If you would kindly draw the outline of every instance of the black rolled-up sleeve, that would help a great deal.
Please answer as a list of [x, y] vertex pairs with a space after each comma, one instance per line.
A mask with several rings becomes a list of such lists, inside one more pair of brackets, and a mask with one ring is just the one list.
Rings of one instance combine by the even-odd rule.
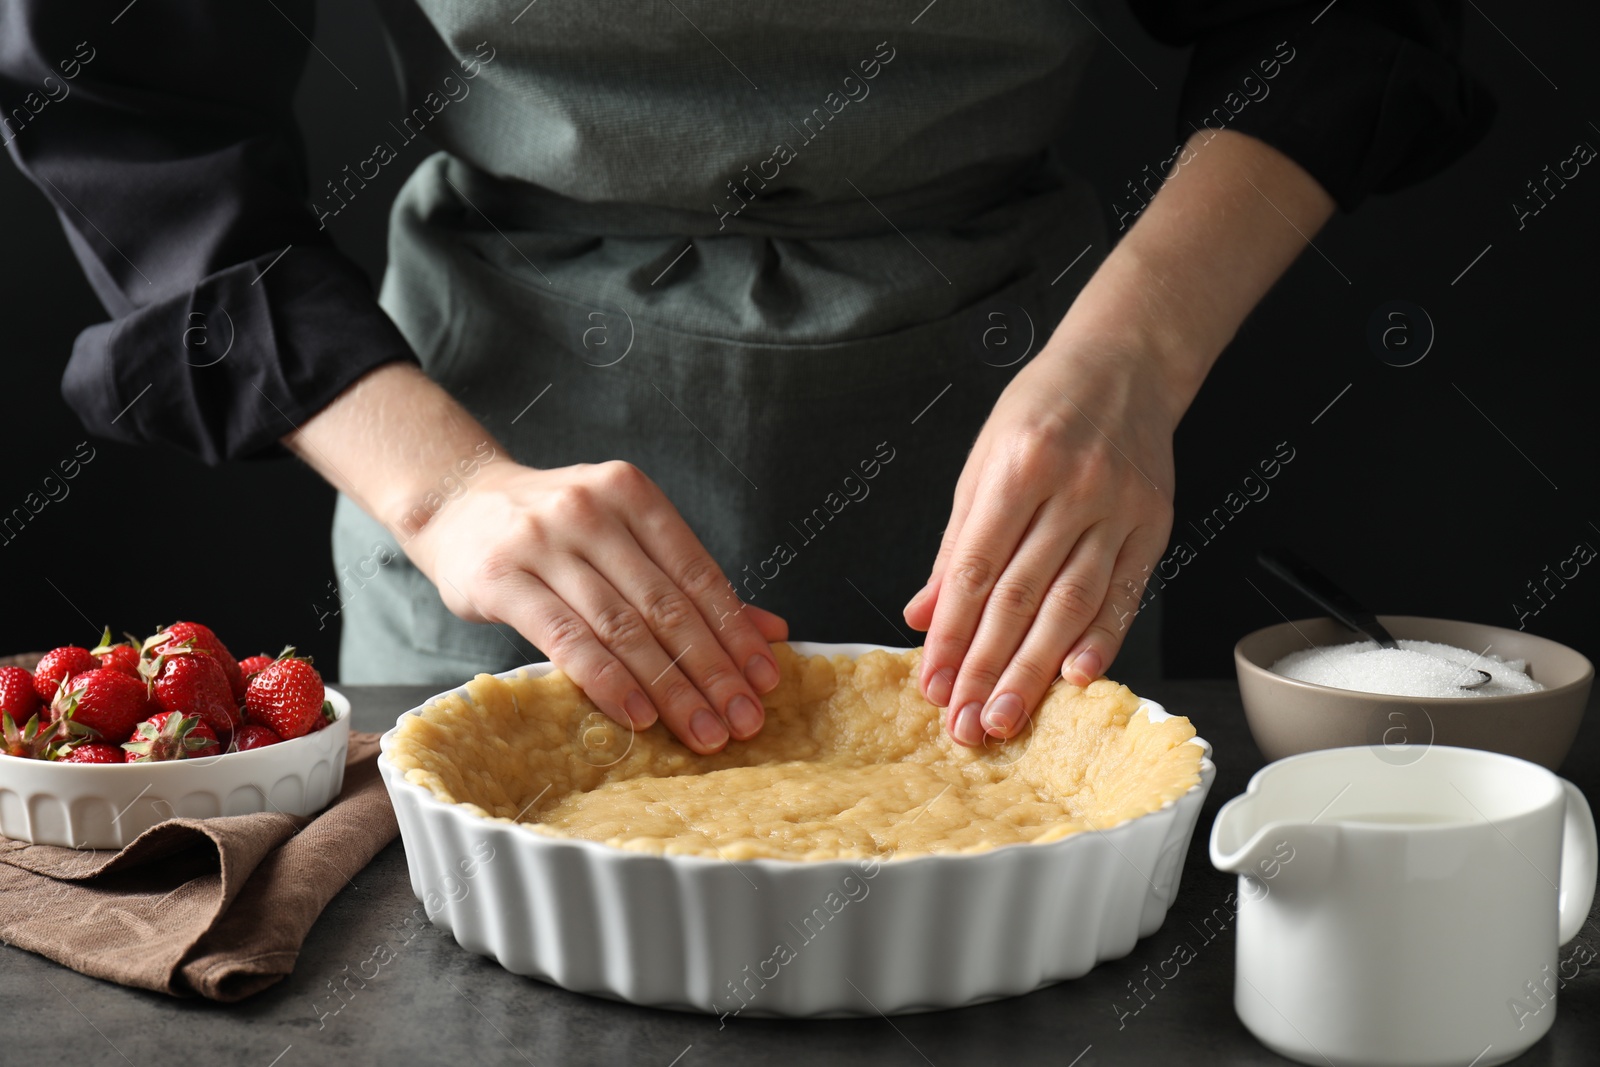
[[1448, 0], [1346, 0], [1285, 3], [1268, 0], [1130, 0], [1136, 17], [1159, 41], [1194, 48], [1177, 119], [1180, 141], [1209, 128], [1230, 128], [1266, 142], [1303, 166], [1347, 212], [1371, 195], [1410, 186], [1442, 170], [1470, 149], [1486, 133], [1496, 109], [1492, 96], [1459, 62], [1462, 4]]
[[309, 49], [313, 3], [308, 0], [237, 4], [63, 3], [58, 0], [0, 0], [0, 132], [15, 163], [54, 205], [78, 260], [112, 319], [80, 333], [63, 377], [62, 394], [90, 431], [121, 442], [167, 442], [210, 462], [282, 453], [276, 442], [374, 366], [416, 356], [377, 304], [362, 270], [337, 250], [308, 207], [306, 159], [292, 112], [292, 99]]

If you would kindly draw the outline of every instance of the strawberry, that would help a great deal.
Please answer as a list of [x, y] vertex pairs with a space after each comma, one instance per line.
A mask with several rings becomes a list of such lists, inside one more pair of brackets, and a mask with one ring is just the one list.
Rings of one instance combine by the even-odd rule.
[[120, 746], [97, 742], [87, 742], [71, 746], [66, 755], [60, 757], [60, 762], [67, 762], [89, 764], [121, 764], [126, 762], [126, 753]]
[[99, 668], [101, 664], [88, 650], [77, 646], [64, 646], [50, 651], [42, 657], [33, 674], [35, 691], [42, 701], [47, 703], [53, 700], [61, 683], [80, 673]]
[[31, 716], [24, 727], [19, 729], [9, 712], [0, 716], [0, 753], [18, 758], [45, 759], [51, 758], [52, 745], [58, 735], [58, 731], [37, 715]]
[[246, 710], [251, 720], [270, 726], [284, 741], [302, 736], [314, 728], [318, 718], [324, 715], [325, 692], [322, 680], [308, 658], [294, 656], [291, 649], [286, 649], [284, 655], [252, 678], [247, 689]]
[[247, 685], [251, 676], [271, 665], [274, 661], [274, 657], [264, 654], [258, 654], [239, 661], [240, 671]]
[[110, 628], [106, 627], [99, 645], [90, 651], [102, 667], [120, 670], [137, 677], [140, 659], [139, 648], [136, 642], [113, 643]]
[[119, 643], [109, 647], [104, 653], [95, 653], [103, 667], [120, 671], [134, 677], [138, 677], [138, 669], [140, 660], [138, 651], [132, 644]]
[[230, 742], [241, 717], [222, 666], [208, 652], [187, 646], [187, 640], [176, 646], [169, 643], [141, 668], [150, 682], [154, 700], [162, 711], [199, 717], [223, 744]]
[[74, 676], [57, 694], [51, 708], [54, 718], [68, 720], [67, 730], [79, 736], [90, 730], [94, 739], [109, 744], [120, 744], [129, 738], [137, 724], [149, 716], [153, 710], [147, 688], [140, 680], [115, 669], [97, 668]]
[[2, 667], [0, 671], [0, 712], [9, 714], [15, 722], [24, 722], [40, 710], [43, 702], [35, 688], [33, 675], [22, 667]]
[[235, 748], [239, 751], [245, 751], [279, 743], [283, 740], [269, 727], [256, 723], [247, 723], [238, 729], [234, 735]]
[[145, 641], [143, 651], [146, 656], [166, 650], [165, 645], [188, 643], [194, 649], [210, 653], [222, 667], [235, 703], [243, 699], [245, 692], [245, 683], [238, 663], [229, 651], [211, 630], [202, 624], [191, 622], [176, 622]]
[[127, 753], [126, 762], [131, 763], [204, 757], [219, 754], [221, 749], [218, 739], [209, 726], [198, 717], [171, 712], [161, 712], [138, 724], [132, 739], [121, 746]]

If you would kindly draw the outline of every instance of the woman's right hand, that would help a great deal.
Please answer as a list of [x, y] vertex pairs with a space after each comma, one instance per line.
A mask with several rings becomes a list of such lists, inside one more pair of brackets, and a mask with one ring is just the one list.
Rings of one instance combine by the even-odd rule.
[[511, 624], [571, 678], [597, 706], [620, 724], [643, 730], [659, 717], [682, 742], [699, 754], [718, 751], [732, 738], [746, 740], [760, 731], [765, 715], [759, 695], [777, 686], [779, 675], [769, 642], [787, 639], [785, 620], [742, 600], [660, 488], [635, 465], [621, 460], [540, 470], [501, 459], [483, 466], [464, 493], [439, 510], [406, 545], [406, 552], [438, 589], [447, 608], [466, 621]]

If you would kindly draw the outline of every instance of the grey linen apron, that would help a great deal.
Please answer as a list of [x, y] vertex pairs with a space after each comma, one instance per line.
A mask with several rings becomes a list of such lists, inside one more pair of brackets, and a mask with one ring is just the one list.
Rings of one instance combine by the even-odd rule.
[[[1093, 193], [1044, 150], [1059, 127], [1093, 31], [1070, 5], [1019, 0], [967, 10], [954, 3], [889, 15], [832, 0], [812, 0], [747, 14], [747, 5], [622, 2], [596, 6], [541, 0], [512, 21], [504, 6], [449, 0], [389, 0], [383, 10], [414, 109], [395, 129], [398, 139], [421, 127], [445, 150], [424, 158], [395, 200], [381, 302], [435, 378], [523, 463], [542, 468], [626, 458], [657, 481], [745, 600], [785, 616], [793, 639], [920, 645], [899, 613], [930, 571], [965, 457], [1002, 388], [1044, 341], [1109, 245]], [[342, 496], [333, 525], [338, 604], [343, 682], [450, 684], [545, 657], [510, 627], [467, 623], [452, 615], [391, 534]], [[1159, 622], [1151, 605], [1131, 629], [1114, 677], [1159, 677]], [[470, 478], [471, 458], [465, 468], [440, 471], [440, 509]]]

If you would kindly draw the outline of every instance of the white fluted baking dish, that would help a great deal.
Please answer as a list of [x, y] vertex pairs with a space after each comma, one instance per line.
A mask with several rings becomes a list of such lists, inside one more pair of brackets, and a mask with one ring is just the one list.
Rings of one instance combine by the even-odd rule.
[[343, 695], [330, 688], [325, 693], [339, 717], [320, 731], [262, 748], [216, 756], [120, 765], [76, 764], [0, 756], [0, 836], [28, 842], [78, 848], [121, 849], [153, 825], [173, 817], [202, 818], [274, 811], [297, 816], [312, 815], [327, 805], [342, 788], [350, 728], [350, 705]]
[[[973, 854], [926, 855], [882, 861], [732, 860], [635, 852], [588, 840], [549, 837], [483, 818], [412, 783], [388, 759], [399, 723], [382, 736], [379, 768], [395, 808], [414, 892], [432, 922], [451, 931], [463, 948], [495, 958], [505, 969], [577, 991], [653, 1006], [749, 1016], [847, 1016], [951, 1008], [1019, 994], [1086, 973], [1099, 961], [1122, 956], [1159, 927], [1173, 898], [1203, 800], [1215, 776], [1210, 744], [1196, 736], [1188, 742], [1202, 747], [1201, 781], [1173, 803], [1103, 831], [1082, 832], [1045, 844], [1019, 843]], [[798, 655], [860, 655], [884, 645], [789, 642]], [[541, 662], [501, 674], [541, 676], [555, 668]], [[1152, 720], [1170, 717], [1158, 704], [1144, 700]]]

